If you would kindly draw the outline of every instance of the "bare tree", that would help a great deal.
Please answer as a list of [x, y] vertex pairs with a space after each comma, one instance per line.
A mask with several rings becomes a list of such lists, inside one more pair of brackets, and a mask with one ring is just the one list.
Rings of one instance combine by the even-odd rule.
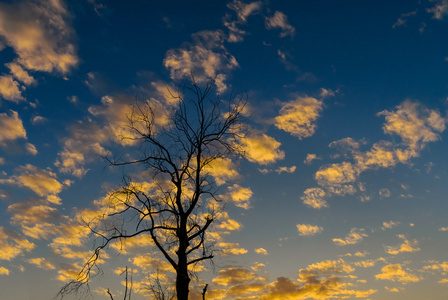
[[214, 201], [219, 201], [217, 185], [210, 173], [210, 164], [215, 161], [238, 153], [235, 141], [238, 137], [243, 119], [242, 112], [246, 103], [246, 96], [230, 96], [225, 101], [214, 95], [212, 80], [202, 86], [195, 82], [193, 77], [192, 82], [171, 93], [172, 99], [176, 104], [174, 109], [168, 113], [170, 122], [160, 125], [160, 112], [155, 109], [150, 100], [143, 104], [136, 104], [132, 112], [128, 117], [130, 136], [122, 137], [139, 143], [138, 157], [134, 159], [107, 159], [112, 166], [138, 165], [144, 168], [137, 176], [144, 177], [152, 184], [153, 189], [149, 190], [126, 177], [122, 188], [111, 195], [111, 201], [114, 211], [105, 217], [112, 218], [121, 217], [121, 223], [109, 222], [100, 229], [91, 227], [92, 231], [100, 238], [100, 243], [89, 260], [85, 263], [79, 278], [69, 283], [61, 290], [62, 294], [75, 290], [88, 281], [96, 268], [102, 253], [108, 245], [115, 241], [122, 241], [144, 234], [150, 236], [155, 248], [174, 269], [176, 276], [175, 290], [178, 300], [188, 299], [191, 276], [189, 269], [196, 264], [213, 258], [214, 243], [209, 241], [206, 234], [217, 217], [217, 207], [209, 204]]

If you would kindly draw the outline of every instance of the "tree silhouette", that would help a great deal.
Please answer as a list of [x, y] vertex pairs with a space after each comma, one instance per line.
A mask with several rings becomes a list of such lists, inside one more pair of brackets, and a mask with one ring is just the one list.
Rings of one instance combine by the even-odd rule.
[[[113, 242], [120, 242], [142, 235], [149, 235], [154, 247], [174, 269], [176, 275], [175, 290], [178, 300], [188, 299], [191, 276], [191, 267], [205, 260], [211, 260], [214, 256], [214, 242], [207, 239], [207, 233], [218, 216], [220, 205], [212, 205], [215, 201], [219, 202], [218, 187], [210, 171], [213, 162], [239, 153], [235, 142], [240, 136], [243, 119], [242, 112], [246, 103], [246, 96], [230, 96], [224, 100], [213, 94], [213, 81], [201, 85], [195, 82], [193, 75], [192, 80], [174, 92], [170, 90], [171, 101], [176, 103], [175, 108], [163, 116], [153, 105], [150, 100], [143, 104], [135, 104], [132, 113], [128, 115], [128, 135], [122, 138], [131, 140], [137, 147], [138, 157], [134, 159], [107, 159], [112, 166], [136, 165], [142, 167], [142, 171], [137, 175], [149, 182], [150, 187], [134, 182], [130, 176], [126, 176], [120, 189], [110, 195], [110, 205], [114, 211], [104, 217], [116, 220], [103, 223], [101, 228], [90, 226], [91, 231], [101, 240], [89, 260], [85, 264], [77, 279], [70, 282], [61, 289], [60, 296], [75, 291], [88, 282], [94, 273], [93, 269], [98, 267], [102, 253]], [[159, 122], [161, 117], [168, 117], [169, 122]], [[116, 221], [120, 216], [120, 222]]]

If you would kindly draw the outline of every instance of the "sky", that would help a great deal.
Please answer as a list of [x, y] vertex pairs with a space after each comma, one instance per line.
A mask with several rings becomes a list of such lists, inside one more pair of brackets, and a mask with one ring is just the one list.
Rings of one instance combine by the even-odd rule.
[[[207, 299], [409, 299], [446, 299], [448, 287], [447, 149], [448, 93], [448, 0], [364, 1], [340, 0], [252, 1], [198, 1], [33, 0], [1, 1], [0, 6], [0, 299], [52, 299], [66, 282], [74, 278], [96, 244], [83, 222], [107, 211], [108, 194], [120, 186], [123, 175], [137, 170], [109, 166], [104, 157], [125, 157], [139, 149], [137, 144], [121, 139], [133, 103], [148, 101], [163, 111], [176, 107], [167, 94], [194, 73], [199, 85], [212, 77], [215, 97], [247, 94], [248, 135], [240, 141], [247, 155], [241, 159], [222, 159], [210, 169], [227, 207], [209, 236], [221, 250], [214, 263], [197, 266], [197, 277], [191, 284], [191, 299], [201, 299], [202, 288], [208, 283]], [[91, 279], [90, 288], [93, 299], [109, 299], [107, 288], [116, 297], [123, 297], [124, 267], [133, 273], [133, 299], [149, 299], [145, 283], [158, 269], [164, 281], [173, 283], [168, 264], [155, 252], [146, 235], [122, 245], [112, 244], [100, 265], [104, 273]], [[150, 185], [150, 178], [141, 175], [138, 183]]]

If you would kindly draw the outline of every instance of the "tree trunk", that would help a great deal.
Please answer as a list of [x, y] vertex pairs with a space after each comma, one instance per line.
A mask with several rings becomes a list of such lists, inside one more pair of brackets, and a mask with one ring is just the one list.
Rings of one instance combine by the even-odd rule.
[[180, 225], [178, 237], [179, 239], [179, 246], [177, 254], [178, 256], [178, 265], [176, 281], [176, 292], [178, 300], [188, 300], [189, 290], [189, 286], [190, 280], [188, 272], [187, 255], [186, 253], [188, 245], [188, 237], [186, 227], [186, 220], [181, 220]]

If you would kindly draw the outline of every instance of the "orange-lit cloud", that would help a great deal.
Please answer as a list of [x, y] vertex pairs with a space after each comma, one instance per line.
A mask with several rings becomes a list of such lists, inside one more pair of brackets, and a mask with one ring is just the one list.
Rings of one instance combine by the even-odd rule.
[[381, 273], [375, 275], [375, 278], [378, 279], [384, 280], [388, 280], [396, 282], [401, 282], [402, 284], [406, 284], [410, 282], [416, 282], [420, 281], [420, 278], [413, 274], [407, 272], [403, 269], [401, 264], [390, 264], [385, 266], [381, 269]]
[[26, 131], [23, 125], [22, 121], [18, 115], [18, 113], [14, 111], [10, 111], [9, 115], [5, 113], [0, 113], [0, 146], [6, 146], [6, 144], [17, 139], [26, 139], [27, 137]]
[[228, 186], [230, 200], [236, 205], [234, 206], [240, 207], [245, 209], [249, 209], [250, 205], [250, 200], [252, 196], [253, 193], [251, 189], [242, 187], [237, 184], [232, 185], [234, 186]]
[[406, 252], [416, 252], [422, 250], [416, 245], [418, 245], [418, 241], [416, 239], [412, 240], [408, 240], [404, 235], [398, 235], [398, 237], [404, 241], [401, 245], [395, 247], [391, 246], [387, 246], [385, 247], [385, 251], [389, 254], [395, 255]]
[[255, 253], [263, 255], [268, 255], [268, 253], [266, 249], [262, 248], [257, 248], [256, 250], [255, 248]]
[[239, 145], [244, 152], [245, 156], [249, 161], [263, 165], [269, 164], [284, 159], [285, 155], [284, 151], [280, 150], [281, 143], [274, 138], [265, 134], [254, 131], [250, 131], [252, 132], [239, 140]]
[[299, 235], [306, 236], [312, 236], [320, 233], [323, 231], [323, 227], [316, 226], [308, 224], [297, 224], [297, 228], [299, 233]]
[[313, 208], [318, 209], [328, 207], [328, 204], [324, 199], [327, 195], [323, 189], [319, 188], [309, 188], [304, 191], [304, 195], [301, 198], [304, 204]]
[[28, 252], [34, 249], [36, 245], [30, 242], [26, 239], [22, 237], [18, 234], [3, 227], [0, 227], [0, 249], [1, 247], [0, 256], [0, 260], [10, 260], [20, 255], [24, 252]]
[[29, 263], [37, 266], [45, 270], [53, 270], [57, 268], [51, 263], [51, 262], [46, 259], [42, 257], [40, 258], [32, 258], [27, 260]]
[[[17, 1], [10, 3], [0, 3], [0, 35], [4, 37], [8, 46], [12, 48], [18, 56], [16, 62], [22, 67], [28, 70], [49, 72], [56, 71], [63, 73], [67, 73], [70, 69], [78, 63], [78, 59], [75, 46], [71, 41], [74, 35], [72, 28], [68, 21], [70, 17], [64, 3], [59, 0], [51, 1]], [[12, 70], [21, 81], [31, 80], [23, 75], [18, 75], [18, 70]]]
[[359, 242], [368, 236], [363, 228], [352, 228], [349, 233], [346, 237], [342, 239], [338, 238], [334, 238], [333, 241], [336, 245], [342, 246], [355, 244]]
[[316, 122], [322, 109], [322, 101], [309, 97], [298, 97], [297, 99], [286, 103], [282, 107], [279, 115], [275, 119], [275, 126], [299, 138], [300, 139], [312, 136], [316, 129]]
[[13, 79], [13, 77], [9, 75], [3, 75], [5, 76], [0, 76], [0, 95], [3, 99], [15, 102], [17, 102], [21, 101], [25, 99], [22, 95], [22, 91], [21, 91], [19, 83]]
[[164, 61], [164, 65], [170, 72], [170, 77], [177, 80], [190, 77], [193, 72], [195, 78], [199, 83], [204, 82], [209, 78], [213, 78], [219, 94], [223, 92], [229, 87], [225, 82], [230, 71], [238, 67], [238, 63], [233, 55], [231, 55], [223, 45], [226, 37], [221, 31], [201, 31], [193, 35], [193, 43], [184, 44], [184, 47], [167, 51]]
[[9, 270], [3, 267], [0, 267], [0, 275], [9, 275]]
[[287, 16], [283, 13], [279, 11], [276, 11], [272, 17], [266, 17], [265, 21], [265, 25], [267, 29], [281, 29], [280, 37], [285, 37], [289, 35], [289, 36], [293, 37], [295, 34], [295, 29], [288, 21], [288, 20]]

